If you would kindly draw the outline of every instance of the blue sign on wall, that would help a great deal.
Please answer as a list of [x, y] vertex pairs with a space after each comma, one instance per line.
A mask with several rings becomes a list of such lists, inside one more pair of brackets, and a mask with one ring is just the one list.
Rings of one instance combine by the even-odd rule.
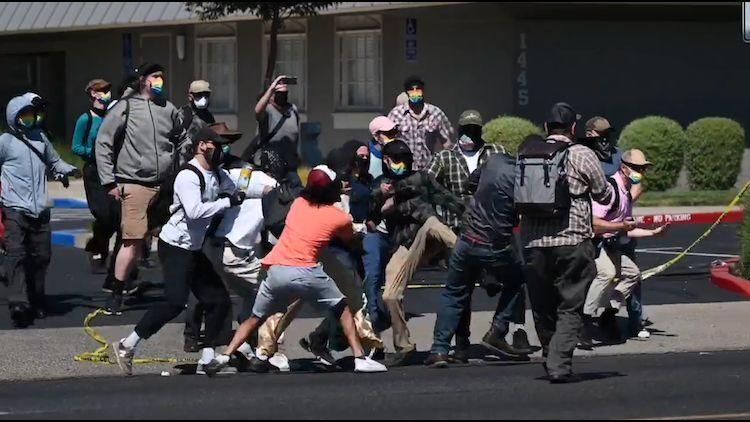
[[416, 18], [406, 18], [405, 39], [405, 57], [407, 62], [416, 62], [418, 54], [417, 39], [417, 22]]

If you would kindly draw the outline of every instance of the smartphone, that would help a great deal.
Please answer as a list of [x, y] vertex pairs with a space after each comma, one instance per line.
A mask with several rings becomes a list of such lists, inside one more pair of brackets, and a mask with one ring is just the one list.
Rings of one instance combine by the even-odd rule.
[[288, 77], [282, 79], [282, 83], [288, 85], [296, 85], [297, 83], [297, 77]]

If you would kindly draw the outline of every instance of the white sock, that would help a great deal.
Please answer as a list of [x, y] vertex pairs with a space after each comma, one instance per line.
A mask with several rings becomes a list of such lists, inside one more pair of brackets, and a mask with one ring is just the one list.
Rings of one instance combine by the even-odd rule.
[[202, 350], [202, 355], [200, 360], [202, 363], [206, 363], [206, 364], [212, 361], [215, 357], [215, 353], [213, 348], [205, 348], [203, 349]]
[[254, 356], [253, 348], [247, 343], [243, 343], [238, 349], [238, 351], [247, 356]]
[[121, 341], [124, 347], [128, 349], [135, 349], [141, 341], [142, 339], [137, 335], [135, 331], [134, 331], [126, 338]]
[[514, 333], [518, 330], [520, 329], [524, 329], [525, 331], [525, 326], [526, 325], [522, 324], [511, 323], [511, 332]]
[[229, 363], [230, 357], [227, 355], [221, 354], [217, 356], [216, 355], [215, 360], [221, 364], [225, 364]]

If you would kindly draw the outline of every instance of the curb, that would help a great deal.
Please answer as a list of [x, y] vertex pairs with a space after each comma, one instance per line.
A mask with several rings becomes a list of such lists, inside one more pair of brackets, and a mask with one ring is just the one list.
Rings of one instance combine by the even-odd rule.
[[52, 232], [51, 241], [53, 246], [74, 247], [80, 249], [84, 249], [86, 243], [91, 235], [91, 231], [88, 229], [78, 229], [76, 230], [60, 230]]
[[730, 265], [738, 262], [740, 258], [732, 258], [725, 261], [716, 261], [712, 264], [710, 272], [711, 281], [720, 288], [747, 296], [750, 296], [750, 280], [745, 279], [734, 275], [729, 272]]
[[52, 207], [56, 208], [67, 209], [88, 209], [88, 204], [86, 200], [65, 198], [53, 198], [51, 201]]
[[[667, 223], [674, 224], [713, 224], [723, 213], [721, 212], [705, 212], [701, 213], [687, 213], [665, 214], [635, 215], [634, 217], [639, 224], [656, 225]], [[742, 222], [743, 218], [743, 210], [735, 210], [727, 213], [721, 223], [735, 223]]]

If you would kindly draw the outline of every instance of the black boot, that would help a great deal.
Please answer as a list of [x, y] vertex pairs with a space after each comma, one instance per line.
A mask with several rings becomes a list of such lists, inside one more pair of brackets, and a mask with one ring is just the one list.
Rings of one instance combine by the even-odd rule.
[[515, 349], [524, 353], [525, 354], [530, 354], [534, 353], [537, 349], [530, 345], [527, 334], [524, 330], [520, 328], [513, 333], [513, 341], [512, 345]]
[[601, 315], [599, 319], [599, 327], [608, 341], [613, 342], [620, 342], [622, 339], [622, 335], [618, 325], [617, 316], [618, 310], [613, 308], [607, 308]]

